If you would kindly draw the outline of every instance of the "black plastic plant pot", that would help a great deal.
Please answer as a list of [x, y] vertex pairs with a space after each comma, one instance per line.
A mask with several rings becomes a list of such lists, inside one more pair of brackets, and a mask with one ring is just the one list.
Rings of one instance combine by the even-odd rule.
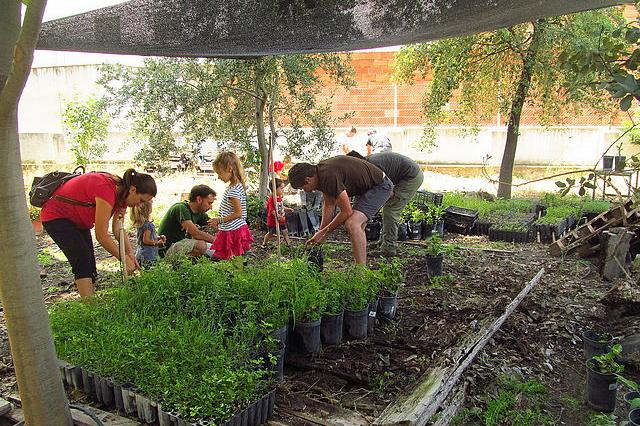
[[356, 340], [365, 339], [367, 335], [368, 317], [369, 309], [367, 305], [364, 309], [355, 311], [345, 310], [344, 315], [344, 334], [347, 339]]
[[609, 352], [613, 338], [609, 333], [598, 333], [592, 330], [585, 330], [582, 334], [582, 338], [583, 342], [585, 359], [588, 360], [596, 355], [600, 355]]
[[376, 241], [379, 239], [380, 235], [380, 223], [376, 221], [370, 221], [366, 224], [365, 228], [365, 232], [366, 240], [370, 242], [372, 241]]
[[614, 164], [614, 157], [612, 156], [603, 156], [603, 164], [602, 169], [605, 170], [613, 170]]
[[411, 222], [408, 224], [409, 230], [409, 239], [414, 240], [420, 240], [422, 236], [422, 222]]
[[629, 425], [638, 426], [640, 426], [640, 408], [636, 408], [636, 409], [631, 410], [628, 415]]
[[[221, 423], [221, 426], [257, 426], [266, 423], [273, 413], [275, 398], [275, 391], [273, 390], [247, 406], [241, 411], [236, 414], [225, 422]], [[171, 426], [177, 425], [180, 426], [181, 423], [170, 423]], [[184, 422], [181, 424], [189, 424]]]
[[378, 299], [369, 302], [368, 307], [368, 317], [367, 332], [367, 336], [373, 336], [375, 332], [375, 326], [377, 313]]
[[318, 271], [323, 272], [324, 257], [324, 253], [322, 247], [314, 247], [309, 250], [308, 259], [309, 263], [316, 267]]
[[270, 334], [276, 341], [284, 343], [286, 345], [287, 341], [288, 331], [288, 324], [285, 323], [283, 326], [277, 329], [273, 330]]
[[625, 169], [626, 161], [626, 156], [615, 156], [614, 161], [614, 167], [616, 171], [622, 171]]
[[300, 322], [296, 323], [293, 335], [292, 350], [305, 354], [310, 353], [316, 353], [320, 351], [321, 345], [320, 331], [321, 327], [321, 319], [309, 322]]
[[398, 227], [397, 238], [398, 241], [406, 241], [408, 237], [408, 225], [405, 223], [400, 223]]
[[431, 237], [434, 231], [434, 224], [431, 224], [426, 221], [422, 221], [421, 239], [423, 240], [428, 238]]
[[397, 309], [397, 294], [392, 296], [382, 296], [379, 298], [378, 313], [380, 318], [388, 320], [393, 320], [395, 317]]
[[627, 392], [624, 396], [624, 399], [627, 404], [631, 404], [631, 402], [635, 399], [636, 399], [640, 398], [640, 392], [636, 391], [629, 391], [631, 392]]
[[441, 276], [443, 273], [443, 261], [444, 255], [440, 254], [436, 256], [426, 256], [426, 264], [428, 273], [430, 277]]
[[595, 410], [603, 412], [611, 412], [615, 409], [617, 389], [618, 387], [616, 374], [603, 374], [598, 372], [593, 369], [592, 365], [594, 361], [591, 358], [587, 363], [587, 402], [589, 406]]
[[343, 337], [343, 325], [344, 311], [337, 314], [323, 314], [321, 320], [321, 342], [326, 345], [338, 345], [342, 343]]

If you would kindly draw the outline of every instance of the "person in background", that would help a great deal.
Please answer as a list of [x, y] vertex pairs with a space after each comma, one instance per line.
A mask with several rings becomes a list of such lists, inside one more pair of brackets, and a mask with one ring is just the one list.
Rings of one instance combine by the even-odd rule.
[[131, 221], [137, 230], [137, 242], [138, 246], [135, 253], [136, 259], [141, 266], [149, 266], [155, 262], [159, 255], [159, 246], [163, 246], [167, 238], [163, 235], [158, 236], [154, 225], [151, 220], [152, 206], [152, 201], [147, 201], [131, 208], [130, 217]]
[[295, 211], [291, 208], [284, 206], [283, 198], [285, 183], [282, 179], [275, 178], [276, 192], [275, 201], [273, 193], [266, 201], [267, 211], [267, 220], [266, 220], [268, 231], [265, 235], [262, 244], [264, 248], [270, 239], [277, 236], [277, 231], [276, 226], [279, 226], [282, 234], [287, 245], [291, 244], [288, 233], [285, 216], [285, 212], [291, 212]]
[[221, 152], [213, 162], [213, 169], [222, 181], [229, 184], [222, 198], [220, 208], [220, 216], [211, 219], [211, 225], [218, 230], [212, 246], [213, 253], [211, 258], [218, 259], [229, 259], [235, 256], [240, 256], [250, 249], [253, 238], [246, 221], [247, 215], [246, 194], [245, 190], [246, 182], [244, 171], [239, 159], [233, 152]]
[[386, 152], [369, 155], [365, 158], [355, 151], [351, 151], [348, 155], [357, 158], [367, 160], [382, 170], [390, 178], [394, 185], [393, 195], [388, 199], [384, 205], [382, 214], [383, 220], [383, 224], [382, 233], [379, 246], [384, 254], [393, 256], [397, 254], [397, 234], [401, 213], [404, 208], [410, 201], [423, 182], [424, 176], [420, 167], [415, 161], [401, 154], [390, 152]]
[[[295, 189], [302, 189], [307, 192], [318, 190], [322, 192], [324, 201], [320, 228], [311, 239], [307, 241], [307, 245], [316, 245], [322, 243], [332, 231], [343, 224], [350, 235], [355, 263], [360, 264], [366, 264], [366, 238], [364, 230], [367, 221], [373, 217], [392, 194], [393, 184], [383, 171], [368, 161], [347, 156], [336, 156], [320, 162], [316, 165], [305, 163], [299, 163], [293, 166], [289, 173], [289, 179], [291, 186]], [[356, 196], [352, 207], [350, 201], [351, 196]], [[334, 216], [336, 207], [340, 209], [339, 213]]]
[[[93, 243], [90, 230], [95, 226], [96, 239], [103, 248], [113, 256], [122, 261], [127, 272], [131, 273], [139, 268], [131, 243], [125, 238], [125, 258], [121, 260], [119, 245], [117, 241], [120, 231], [123, 218], [127, 207], [150, 201], [158, 194], [155, 180], [150, 175], [137, 172], [133, 169], [128, 169], [122, 177], [107, 173], [97, 172], [87, 173], [69, 180], [60, 186], [44, 204], [41, 213], [44, 228], [68, 259], [75, 279], [75, 284], [81, 297], [94, 295], [97, 272]], [[109, 235], [109, 223], [110, 219], [112, 223], [112, 232], [113, 236]]]
[[368, 138], [366, 143], [367, 155], [368, 156], [375, 153], [392, 152], [392, 146], [389, 137], [374, 130], [367, 132]]
[[169, 208], [161, 221], [158, 229], [159, 233], [166, 236], [165, 246], [159, 252], [161, 257], [167, 256], [186, 255], [196, 257], [212, 253], [211, 246], [215, 238], [213, 235], [198, 228], [210, 224], [210, 220], [206, 212], [210, 210], [216, 195], [215, 191], [207, 185], [194, 185], [189, 194], [189, 199], [176, 203]]
[[353, 141], [354, 136], [356, 135], [357, 131], [355, 127], [351, 127], [346, 133], [338, 138], [338, 143], [340, 146], [341, 154], [345, 154], [345, 155], [351, 150], [350, 147], [350, 142]]

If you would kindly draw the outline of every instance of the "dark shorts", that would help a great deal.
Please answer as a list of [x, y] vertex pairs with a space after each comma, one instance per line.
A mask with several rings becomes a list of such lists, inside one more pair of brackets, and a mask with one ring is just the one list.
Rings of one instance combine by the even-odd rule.
[[362, 195], [354, 197], [353, 209], [361, 212], [366, 215], [368, 219], [372, 219], [391, 196], [393, 191], [393, 183], [385, 174], [383, 181]]
[[[286, 222], [284, 223], [279, 223], [280, 231], [287, 231], [287, 227]], [[268, 232], [273, 235], [275, 235], [277, 232], [275, 225], [274, 227], [268, 227]]]
[[66, 219], [57, 219], [43, 223], [43, 227], [66, 256], [71, 266], [75, 279], [90, 278], [95, 282], [97, 275], [97, 271], [93, 243], [90, 230], [78, 228], [74, 223]]

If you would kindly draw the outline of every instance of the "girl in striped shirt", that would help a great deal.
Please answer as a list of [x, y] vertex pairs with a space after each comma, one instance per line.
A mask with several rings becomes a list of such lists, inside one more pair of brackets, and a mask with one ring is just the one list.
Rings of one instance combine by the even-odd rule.
[[212, 219], [211, 224], [218, 229], [212, 247], [214, 259], [229, 259], [235, 256], [240, 256], [250, 249], [253, 238], [246, 221], [247, 213], [245, 186], [246, 182], [243, 168], [236, 154], [229, 152], [221, 152], [213, 162], [213, 169], [221, 180], [229, 184], [222, 198], [220, 208], [220, 216]]

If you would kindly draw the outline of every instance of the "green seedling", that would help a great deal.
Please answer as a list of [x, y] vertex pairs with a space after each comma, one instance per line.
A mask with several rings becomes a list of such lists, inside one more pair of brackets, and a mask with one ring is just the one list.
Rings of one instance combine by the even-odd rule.
[[622, 348], [621, 344], [616, 344], [612, 346], [610, 351], [604, 354], [594, 356], [591, 360], [588, 361], [590, 367], [602, 374], [616, 374], [620, 373], [624, 370], [624, 366], [618, 363], [615, 359], [621, 352]]

